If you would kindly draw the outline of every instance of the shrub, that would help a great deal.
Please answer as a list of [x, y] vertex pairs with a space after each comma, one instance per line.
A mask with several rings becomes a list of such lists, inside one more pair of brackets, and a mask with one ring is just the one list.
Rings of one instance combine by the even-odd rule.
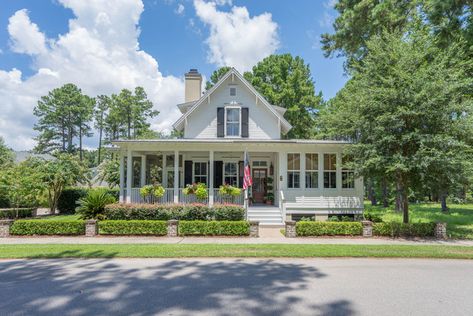
[[8, 219], [21, 218], [32, 217], [33, 215], [34, 208], [19, 208], [17, 209], [11, 208], [7, 209], [0, 209], [0, 219]]
[[386, 222], [382, 223], [373, 223], [373, 234], [376, 236], [404, 237], [433, 237], [435, 229], [435, 223], [408, 223], [408, 224], [397, 222]]
[[81, 235], [85, 234], [85, 225], [84, 221], [80, 220], [60, 221], [44, 220], [38, 219], [40, 220], [18, 220], [13, 223], [10, 229], [11, 235]]
[[171, 219], [186, 220], [228, 220], [235, 221], [244, 219], [244, 210], [241, 206], [235, 205], [217, 204], [210, 208], [206, 205], [197, 203], [191, 204], [134, 204], [121, 203], [117, 204], [106, 205], [104, 213], [105, 217], [110, 220], [167, 220]]
[[107, 189], [102, 189], [101, 188], [97, 189], [89, 190], [88, 194], [84, 197], [79, 200], [78, 203], [79, 206], [76, 209], [76, 213], [79, 214], [81, 219], [104, 219], [104, 209], [106, 205], [111, 204], [116, 202], [115, 198], [109, 194]]
[[333, 222], [340, 222], [340, 220], [338, 216], [330, 216], [329, 218], [328, 216], [328, 221]]
[[382, 222], [383, 221], [381, 217], [379, 215], [367, 212], [366, 211], [363, 215], [365, 220], [372, 221], [374, 223]]
[[[59, 198], [57, 207], [61, 214], [73, 214], [78, 206], [77, 203], [80, 199], [85, 197], [91, 189], [87, 188], [79, 187], [74, 187], [70, 188], [67, 188], [63, 190]], [[117, 201], [119, 197], [119, 189], [105, 189], [110, 195], [114, 196]]]
[[207, 199], [208, 195], [207, 187], [206, 184], [202, 183], [196, 183], [192, 184], [188, 184], [183, 190], [184, 195], [195, 195], [198, 200], [203, 200]]
[[246, 221], [179, 221], [179, 227], [178, 232], [180, 236], [196, 235], [207, 236], [244, 236], [249, 235], [249, 223]]
[[362, 224], [358, 222], [330, 222], [326, 221], [324, 222], [320, 221], [308, 222], [301, 221], [296, 223], [296, 234], [299, 236], [322, 236], [326, 235], [330, 236], [341, 235], [362, 235]]
[[157, 235], [162, 236], [167, 234], [167, 222], [165, 221], [134, 220], [125, 221], [123, 220], [107, 220], [105, 221], [99, 221], [98, 224], [99, 234], [104, 235]]

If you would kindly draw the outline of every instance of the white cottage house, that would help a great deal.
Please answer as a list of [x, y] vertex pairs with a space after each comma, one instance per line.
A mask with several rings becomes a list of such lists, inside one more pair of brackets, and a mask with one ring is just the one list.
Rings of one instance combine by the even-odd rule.
[[330, 214], [361, 214], [363, 209], [363, 183], [361, 178], [355, 178], [354, 171], [344, 168], [342, 153], [347, 143], [342, 141], [287, 139], [281, 137], [291, 129], [291, 124], [284, 118], [285, 108], [268, 103], [238, 71], [232, 69], [226, 74], [209, 90], [201, 95], [202, 77], [194, 68], [185, 74], [185, 103], [176, 105], [183, 114], [172, 126], [183, 133], [183, 138], [142, 140], [114, 140], [121, 158], [120, 181], [120, 200], [127, 203], [142, 202], [138, 189], [153, 180], [161, 183], [167, 190], [161, 202], [189, 203], [195, 200], [183, 194], [183, 188], [188, 184], [201, 182], [208, 185], [208, 205], [223, 201], [217, 190], [224, 183], [242, 187], [244, 154], [248, 152], [253, 181], [253, 185], [249, 193], [250, 199], [245, 203], [243, 194], [234, 202], [247, 205], [248, 219], [259, 220], [261, 224], [281, 225], [285, 219], [295, 219], [304, 216], [315, 216], [317, 220], [326, 220]]

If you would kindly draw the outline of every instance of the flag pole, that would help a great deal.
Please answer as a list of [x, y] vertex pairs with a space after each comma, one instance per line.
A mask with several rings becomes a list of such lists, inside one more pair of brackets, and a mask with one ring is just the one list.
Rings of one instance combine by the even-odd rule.
[[[246, 189], [244, 191], [244, 198], [245, 216], [245, 220], [248, 220], [248, 187], [246, 187]], [[245, 148], [244, 155], [244, 160], [246, 163], [247, 155], [247, 151]], [[246, 167], [245, 165], [244, 168]]]

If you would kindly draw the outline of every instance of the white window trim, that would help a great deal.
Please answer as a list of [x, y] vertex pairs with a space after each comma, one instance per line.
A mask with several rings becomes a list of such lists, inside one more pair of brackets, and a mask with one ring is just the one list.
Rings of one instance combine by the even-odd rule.
[[[355, 173], [353, 169], [344, 168], [343, 163], [343, 157], [341, 158], [342, 164], [340, 169], [341, 177], [341, 189], [344, 191], [353, 191], [355, 190], [356, 182], [356, 178]], [[349, 172], [353, 173], [353, 187], [351, 188], [344, 188], [343, 185], [343, 173], [345, 172]]]
[[[304, 175], [304, 179], [306, 180], [306, 174], [308, 172], [317, 172], [317, 187], [313, 188], [308, 188], [307, 185], [307, 180], [304, 184], [304, 190], [314, 191], [320, 189], [319, 185], [319, 181], [320, 173], [319, 166], [320, 154], [317, 152], [305, 152], [303, 155], [303, 157], [305, 161], [304, 166], [304, 171], [303, 169]], [[318, 156], [317, 157], [317, 160], [316, 169], [307, 169], [307, 165], [306, 156], [307, 154], [314, 155]]]
[[[241, 106], [239, 105], [228, 105], [224, 107], [224, 130], [225, 138], [243, 138], [241, 137], [242, 131], [242, 125]], [[238, 109], [239, 111], [239, 135], [235, 136], [227, 135], [227, 109]]]
[[[338, 176], [340, 168], [338, 159], [339, 153], [335, 152], [323, 152], [322, 155], [322, 189], [326, 190], [333, 191], [337, 190], [341, 185], [338, 180]], [[335, 178], [336, 186], [333, 188], [327, 188], [325, 187], [324, 178], [325, 172], [335, 172]], [[336, 166], [335, 170], [326, 170], [325, 167], [325, 159], [324, 155], [326, 154], [331, 155], [335, 155], [336, 162]]]
[[[288, 190], [302, 190], [305, 188], [302, 188], [301, 184], [302, 166], [301, 162], [301, 158], [303, 155], [303, 153], [299, 152], [287, 152], [286, 155], [286, 172], [287, 182], [286, 186]], [[289, 180], [288, 173], [291, 172], [297, 172], [297, 170], [293, 169], [289, 169], [288, 160], [288, 156], [292, 154], [299, 154], [299, 160], [300, 158], [299, 165], [299, 187], [297, 188], [293, 187], [289, 187]]]

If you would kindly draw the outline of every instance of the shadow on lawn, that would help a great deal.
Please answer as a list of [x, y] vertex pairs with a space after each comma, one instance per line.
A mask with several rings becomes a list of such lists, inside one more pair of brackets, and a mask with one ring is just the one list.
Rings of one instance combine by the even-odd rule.
[[[15, 313], [37, 315], [64, 315], [68, 314], [85, 315], [135, 314], [139, 315], [158, 314], [182, 314], [187, 315], [212, 313], [220, 315], [250, 314], [265, 315], [297, 314], [295, 308], [304, 308], [308, 314], [350, 315], [354, 313], [352, 302], [345, 300], [339, 300], [323, 304], [317, 304], [317, 297], [302, 300], [299, 295], [307, 290], [309, 281], [327, 276], [314, 267], [303, 264], [283, 263], [270, 260], [228, 260], [222, 261], [192, 260], [155, 261], [143, 260], [20, 260], [0, 262], [0, 311], [7, 314]], [[130, 268], [129, 262], [135, 263]]]

